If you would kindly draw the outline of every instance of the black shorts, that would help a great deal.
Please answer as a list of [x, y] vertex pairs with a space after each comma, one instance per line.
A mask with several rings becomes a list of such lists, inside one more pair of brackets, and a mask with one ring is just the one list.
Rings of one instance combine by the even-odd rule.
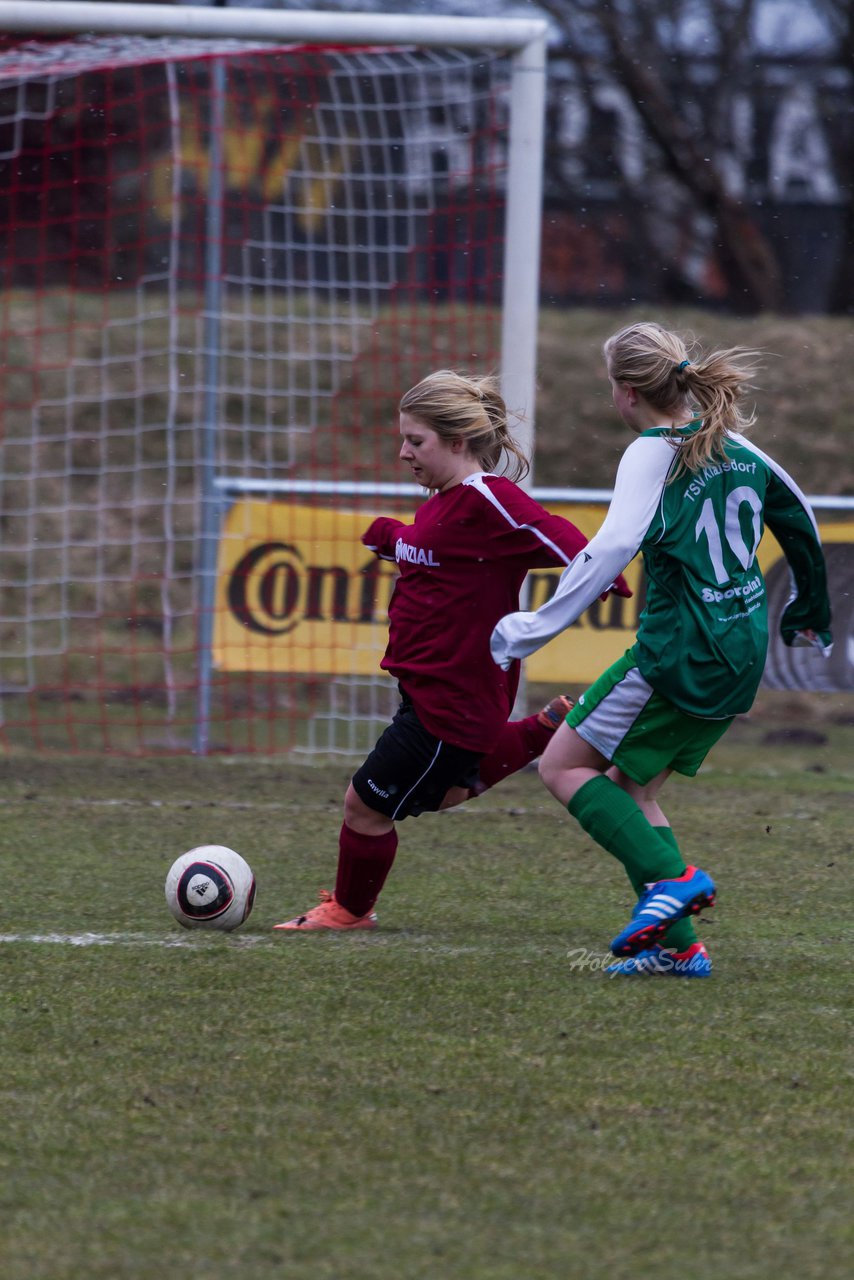
[[478, 781], [478, 764], [483, 754], [448, 744], [428, 732], [417, 717], [411, 702], [405, 697], [394, 718], [352, 780], [353, 787], [365, 805], [395, 821], [439, 809], [446, 794], [453, 787], [475, 787]]

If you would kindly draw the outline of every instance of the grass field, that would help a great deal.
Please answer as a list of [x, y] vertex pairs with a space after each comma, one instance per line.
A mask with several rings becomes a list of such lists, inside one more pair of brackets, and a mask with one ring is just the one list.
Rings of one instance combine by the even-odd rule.
[[[602, 974], [606, 945], [631, 905], [619, 867], [586, 840], [528, 772], [461, 810], [406, 823], [376, 935], [281, 938], [269, 926], [307, 906], [332, 876], [346, 766], [241, 760], [4, 759], [0, 776], [3, 837], [0, 1244], [3, 1280], [214, 1280], [309, 1276], [324, 1280], [654, 1280], [848, 1277], [852, 1258], [850, 1132], [846, 1127], [850, 921], [844, 893], [854, 830], [854, 726], [831, 714], [818, 728], [770, 719], [761, 709], [735, 727], [694, 783], [673, 782], [667, 807], [685, 849], [717, 876], [720, 899], [701, 927], [716, 963], [711, 981], [615, 980]], [[194, 843], [227, 842], [248, 856], [260, 881], [256, 910], [244, 929], [230, 937], [183, 932], [167, 914], [161, 887], [171, 858]]]

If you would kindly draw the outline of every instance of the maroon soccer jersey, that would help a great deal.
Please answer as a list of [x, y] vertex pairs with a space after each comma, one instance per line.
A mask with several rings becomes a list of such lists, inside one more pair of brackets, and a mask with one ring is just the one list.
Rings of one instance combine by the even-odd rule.
[[451, 744], [484, 753], [492, 748], [509, 717], [518, 687], [519, 662], [504, 672], [492, 660], [489, 647], [490, 635], [499, 618], [519, 608], [519, 591], [529, 569], [557, 565], [565, 568], [588, 541], [572, 523], [548, 512], [507, 478], [478, 473], [442, 493], [433, 494], [418, 511], [411, 525], [389, 516], [375, 519], [361, 540], [380, 557], [397, 561], [400, 573], [389, 607], [389, 641], [381, 666], [398, 680], [428, 732]]

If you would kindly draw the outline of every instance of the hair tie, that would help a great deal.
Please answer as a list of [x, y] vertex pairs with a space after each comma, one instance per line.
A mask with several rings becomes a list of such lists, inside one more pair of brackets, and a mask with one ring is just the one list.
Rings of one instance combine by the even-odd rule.
[[687, 359], [686, 359], [676, 366], [676, 371], [678, 372], [682, 371], [685, 367], [689, 366], [691, 362]]

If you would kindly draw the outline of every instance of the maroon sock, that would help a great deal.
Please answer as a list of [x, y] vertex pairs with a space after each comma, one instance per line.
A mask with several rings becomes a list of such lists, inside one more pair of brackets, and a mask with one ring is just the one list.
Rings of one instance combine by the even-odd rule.
[[519, 721], [509, 722], [502, 731], [495, 748], [480, 760], [478, 770], [482, 786], [474, 790], [478, 792], [488, 789], [540, 756], [554, 733], [554, 727], [541, 724], [536, 714]]
[[339, 856], [335, 889], [335, 898], [338, 903], [353, 914], [359, 916], [365, 915], [373, 908], [394, 861], [398, 840], [397, 833], [394, 828], [388, 833], [378, 836], [364, 835], [353, 830], [344, 823], [341, 828], [339, 839]]

